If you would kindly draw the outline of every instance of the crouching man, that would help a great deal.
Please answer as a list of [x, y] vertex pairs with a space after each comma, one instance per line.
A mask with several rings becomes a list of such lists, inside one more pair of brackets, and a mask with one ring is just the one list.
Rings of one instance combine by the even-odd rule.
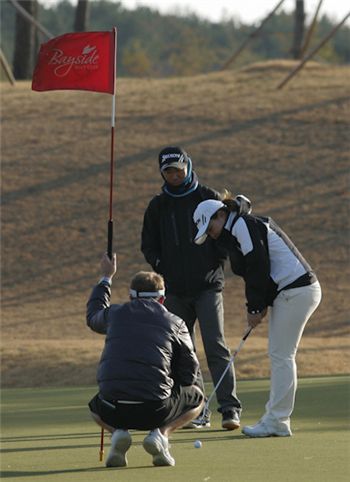
[[149, 434], [143, 439], [143, 447], [153, 458], [154, 466], [172, 466], [176, 463], [169, 451], [168, 437], [175, 430], [187, 424], [199, 415], [204, 404], [204, 397], [200, 389], [195, 385], [199, 364], [186, 326], [183, 320], [170, 312], [163, 306], [164, 296], [164, 282], [162, 276], [153, 272], [139, 272], [132, 278], [130, 289], [130, 301], [119, 305], [110, 304], [112, 278], [117, 271], [116, 254], [111, 259], [105, 254], [101, 261], [102, 278], [94, 288], [87, 304], [87, 324], [94, 332], [106, 334], [105, 345], [100, 360], [97, 377], [100, 392], [89, 403], [91, 414], [97, 424], [112, 433], [110, 450], [106, 462], [107, 467], [119, 467], [128, 465], [126, 454], [132, 443], [129, 429], [148, 430]]

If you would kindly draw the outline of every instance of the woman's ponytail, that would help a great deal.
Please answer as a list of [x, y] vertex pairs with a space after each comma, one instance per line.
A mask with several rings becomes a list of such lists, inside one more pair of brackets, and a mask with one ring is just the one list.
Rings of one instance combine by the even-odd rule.
[[226, 189], [224, 189], [224, 190], [221, 194], [221, 200], [225, 205], [226, 206], [228, 211], [233, 212], [238, 212], [239, 210], [239, 205], [235, 199], [233, 197], [232, 193], [230, 192]]

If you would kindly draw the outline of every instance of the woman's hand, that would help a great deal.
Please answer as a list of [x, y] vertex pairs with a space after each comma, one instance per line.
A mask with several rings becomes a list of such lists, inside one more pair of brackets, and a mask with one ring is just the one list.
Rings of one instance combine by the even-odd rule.
[[266, 316], [267, 312], [267, 307], [259, 313], [253, 313], [255, 314], [249, 313], [247, 313], [247, 322], [250, 327], [254, 328], [261, 323], [262, 319]]

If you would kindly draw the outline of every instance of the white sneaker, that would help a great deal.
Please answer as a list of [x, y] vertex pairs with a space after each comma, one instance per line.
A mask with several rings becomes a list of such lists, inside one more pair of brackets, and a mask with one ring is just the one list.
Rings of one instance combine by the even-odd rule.
[[111, 439], [111, 445], [109, 453], [106, 462], [106, 467], [122, 467], [127, 466], [127, 460], [126, 453], [132, 444], [132, 440], [130, 434], [127, 430], [122, 430], [118, 429], [113, 432]]
[[161, 433], [159, 429], [155, 429], [148, 434], [145, 438], [143, 442], [143, 446], [146, 451], [153, 456], [153, 465], [158, 466], [175, 466], [175, 459], [171, 455], [169, 451], [169, 447], [168, 438]]
[[278, 436], [287, 437], [292, 435], [291, 430], [287, 428], [279, 429], [274, 428], [267, 426], [264, 422], [260, 421], [256, 425], [252, 426], [246, 426], [242, 428], [242, 433], [250, 437], [263, 437]]

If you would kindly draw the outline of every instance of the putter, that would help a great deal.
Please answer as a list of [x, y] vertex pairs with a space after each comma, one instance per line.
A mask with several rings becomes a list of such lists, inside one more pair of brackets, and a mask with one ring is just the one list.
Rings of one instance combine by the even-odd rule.
[[212, 399], [223, 379], [229, 368], [233, 362], [236, 356], [239, 352], [243, 346], [246, 340], [250, 334], [253, 329], [252, 327], [249, 327], [246, 331], [236, 349], [231, 356], [227, 365], [220, 378], [216, 384], [212, 392], [208, 398], [203, 409], [202, 415], [200, 420], [204, 423], [204, 421], [209, 410], [209, 406]]

